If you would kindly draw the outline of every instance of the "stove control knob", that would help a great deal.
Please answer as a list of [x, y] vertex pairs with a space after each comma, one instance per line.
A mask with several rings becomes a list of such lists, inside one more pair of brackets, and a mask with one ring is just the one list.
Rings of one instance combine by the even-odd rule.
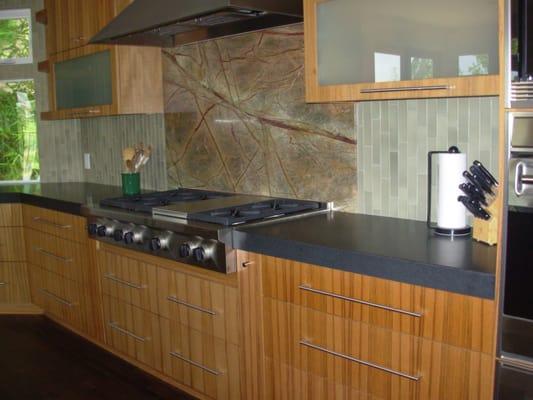
[[107, 229], [105, 225], [99, 225], [97, 229], [97, 235], [100, 237], [105, 237]]
[[93, 236], [97, 234], [98, 224], [94, 223], [92, 223], [88, 225], [88, 233]]
[[155, 237], [151, 239], [150, 244], [150, 248], [152, 251], [156, 251], [161, 249], [161, 240], [157, 237]]
[[133, 232], [127, 232], [124, 236], [124, 242], [127, 244], [132, 244], [134, 236], [133, 237]]
[[150, 240], [152, 236], [150, 230], [146, 226], [140, 225], [141, 226], [137, 226], [132, 230], [133, 236], [133, 241], [138, 244], [144, 244], [150, 241]]
[[194, 258], [199, 262], [203, 262], [205, 260], [206, 256], [206, 252], [204, 248], [200, 246], [200, 247], [195, 248], [193, 251]]
[[189, 257], [191, 254], [191, 248], [189, 244], [188, 243], [184, 243], [180, 245], [179, 248], [178, 252], [180, 257], [183, 258]]
[[122, 241], [124, 238], [124, 233], [122, 229], [118, 229], [113, 232], [113, 237], [115, 241]]

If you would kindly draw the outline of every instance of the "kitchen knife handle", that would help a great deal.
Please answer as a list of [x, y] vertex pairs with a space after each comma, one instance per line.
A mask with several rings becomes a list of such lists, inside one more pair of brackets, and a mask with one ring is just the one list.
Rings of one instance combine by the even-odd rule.
[[467, 209], [468, 211], [474, 215], [474, 217], [479, 218], [485, 220], [489, 220], [491, 217], [491, 215], [481, 207], [477, 201], [473, 200], [467, 196], [459, 196], [458, 201], [462, 203]]
[[490, 172], [480, 161], [476, 160], [472, 163], [476, 166], [481, 170], [484, 175], [491, 181], [494, 186], [499, 186], [499, 182], [496, 179]]
[[490, 195], [495, 195], [495, 193], [492, 188], [492, 181], [488, 178], [486, 176], [481, 170], [480, 168], [474, 165], [472, 165], [469, 169], [471, 173], [474, 178], [484, 190], [486, 192], [492, 194]]

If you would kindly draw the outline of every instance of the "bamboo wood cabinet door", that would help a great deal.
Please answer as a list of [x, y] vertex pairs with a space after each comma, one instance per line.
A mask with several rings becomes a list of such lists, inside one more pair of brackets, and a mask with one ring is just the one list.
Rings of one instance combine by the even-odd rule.
[[291, 261], [241, 252], [238, 258], [243, 266], [249, 259], [254, 263], [239, 271], [242, 288], [249, 296], [242, 299], [243, 320], [262, 329], [251, 337], [244, 332], [244, 351], [254, 355], [247, 360], [245, 379], [248, 387], [255, 380], [255, 399], [426, 399], [430, 400], [491, 399], [490, 382], [493, 376], [493, 340], [495, 307], [492, 301]]
[[466, 2], [459, 0], [443, 1], [382, 1], [377, 3], [371, 0], [304, 0], [305, 73], [306, 87], [306, 101], [311, 102], [353, 101], [442, 97], [453, 97], [499, 95], [498, 49], [498, 5], [496, 1]]
[[22, 207], [18, 204], [0, 204], [0, 313], [5, 305], [7, 312], [12, 310], [11, 306], [29, 305], [31, 300], [28, 275], [26, 262], [24, 230], [23, 228]]
[[45, 0], [45, 6], [48, 21], [46, 30], [47, 42], [47, 53], [51, 55], [68, 50], [86, 45], [91, 37], [97, 33], [112, 19], [115, 14], [115, 0]]
[[0, 304], [30, 304], [31, 300], [27, 269], [27, 265], [23, 263], [0, 262]]
[[30, 264], [29, 268], [30, 272], [30, 278], [33, 302], [39, 306], [48, 314], [54, 318], [80, 332], [87, 332], [89, 328], [88, 314], [86, 309], [87, 305], [85, 292], [80, 284], [74, 281], [70, 280], [37, 266]]

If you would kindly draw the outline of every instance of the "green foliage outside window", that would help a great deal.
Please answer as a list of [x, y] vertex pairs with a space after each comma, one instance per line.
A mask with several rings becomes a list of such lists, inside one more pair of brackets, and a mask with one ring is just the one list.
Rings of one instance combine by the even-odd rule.
[[35, 93], [33, 81], [13, 81], [11, 82], [0, 82], [0, 180], [33, 180], [39, 178], [39, 164], [35, 117]]
[[30, 56], [30, 21], [26, 18], [17, 18], [13, 19], [0, 19], [0, 59], [7, 59], [24, 58]]

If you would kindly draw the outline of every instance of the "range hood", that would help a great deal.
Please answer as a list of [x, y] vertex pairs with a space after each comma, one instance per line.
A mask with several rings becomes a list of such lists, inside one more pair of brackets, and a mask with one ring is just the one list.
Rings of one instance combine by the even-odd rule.
[[91, 39], [89, 43], [97, 43], [170, 47], [274, 27], [297, 23], [303, 21], [302, 0], [135, 0], [96, 35]]

